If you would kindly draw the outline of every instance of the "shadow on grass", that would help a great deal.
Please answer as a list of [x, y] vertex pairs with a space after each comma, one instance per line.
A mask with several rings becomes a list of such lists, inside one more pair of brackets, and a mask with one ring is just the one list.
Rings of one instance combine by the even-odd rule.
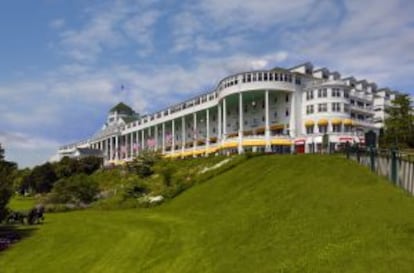
[[5, 225], [1, 225], [0, 223], [0, 252], [4, 251], [5, 250], [12, 245], [22, 240], [31, 236], [37, 229], [36, 227], [31, 226], [27, 226]]

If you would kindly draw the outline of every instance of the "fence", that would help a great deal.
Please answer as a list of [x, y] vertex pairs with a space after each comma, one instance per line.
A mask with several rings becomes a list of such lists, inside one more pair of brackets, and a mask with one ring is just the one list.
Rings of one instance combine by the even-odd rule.
[[373, 149], [366, 151], [362, 151], [358, 150], [354, 151], [347, 151], [347, 158], [355, 161], [362, 165], [369, 167], [374, 172], [381, 176], [387, 177], [389, 180], [397, 186], [403, 188], [411, 194], [414, 195], [414, 155], [399, 152], [395, 150], [383, 151], [377, 151]]

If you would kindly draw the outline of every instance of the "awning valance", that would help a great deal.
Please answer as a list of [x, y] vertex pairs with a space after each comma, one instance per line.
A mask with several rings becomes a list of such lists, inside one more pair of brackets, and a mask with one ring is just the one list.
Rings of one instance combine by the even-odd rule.
[[306, 128], [307, 127], [314, 126], [314, 124], [315, 124], [313, 120], [306, 120], [305, 123]]
[[328, 120], [326, 119], [321, 119], [319, 120], [318, 121], [318, 125], [320, 125], [325, 126], [323, 125], [328, 125]]
[[338, 118], [335, 118], [331, 119], [331, 124], [336, 125], [338, 125], [342, 123], [342, 120]]
[[350, 119], [344, 119], [343, 122], [344, 125], [353, 125], [353, 121]]

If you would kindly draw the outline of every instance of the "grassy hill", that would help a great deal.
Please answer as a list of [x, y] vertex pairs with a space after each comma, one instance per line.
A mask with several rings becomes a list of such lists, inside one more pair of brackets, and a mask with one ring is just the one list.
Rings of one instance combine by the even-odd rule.
[[93, 210], [47, 215], [46, 223], [35, 231], [31, 236], [0, 255], [0, 268], [2, 273], [15, 272], [226, 272], [414, 272], [414, 199], [364, 168], [339, 157], [310, 156], [266, 156], [254, 158], [244, 162], [231, 170], [200, 185], [195, 186], [164, 205], [150, 209], [109, 211]]

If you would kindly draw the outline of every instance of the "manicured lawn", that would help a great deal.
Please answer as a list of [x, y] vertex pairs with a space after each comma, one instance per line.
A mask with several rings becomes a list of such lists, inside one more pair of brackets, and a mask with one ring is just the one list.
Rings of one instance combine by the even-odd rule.
[[0, 272], [178, 272], [335, 272], [414, 272], [414, 199], [364, 168], [339, 157], [310, 156], [263, 156], [246, 161], [233, 169], [185, 192], [172, 201], [153, 209], [106, 211], [93, 210], [47, 215], [45, 224], [34, 231], [32, 235], [0, 254]]
[[11, 209], [20, 211], [21, 210], [29, 210], [35, 206], [36, 204], [36, 199], [32, 197], [13, 197], [10, 201], [9, 206]]

